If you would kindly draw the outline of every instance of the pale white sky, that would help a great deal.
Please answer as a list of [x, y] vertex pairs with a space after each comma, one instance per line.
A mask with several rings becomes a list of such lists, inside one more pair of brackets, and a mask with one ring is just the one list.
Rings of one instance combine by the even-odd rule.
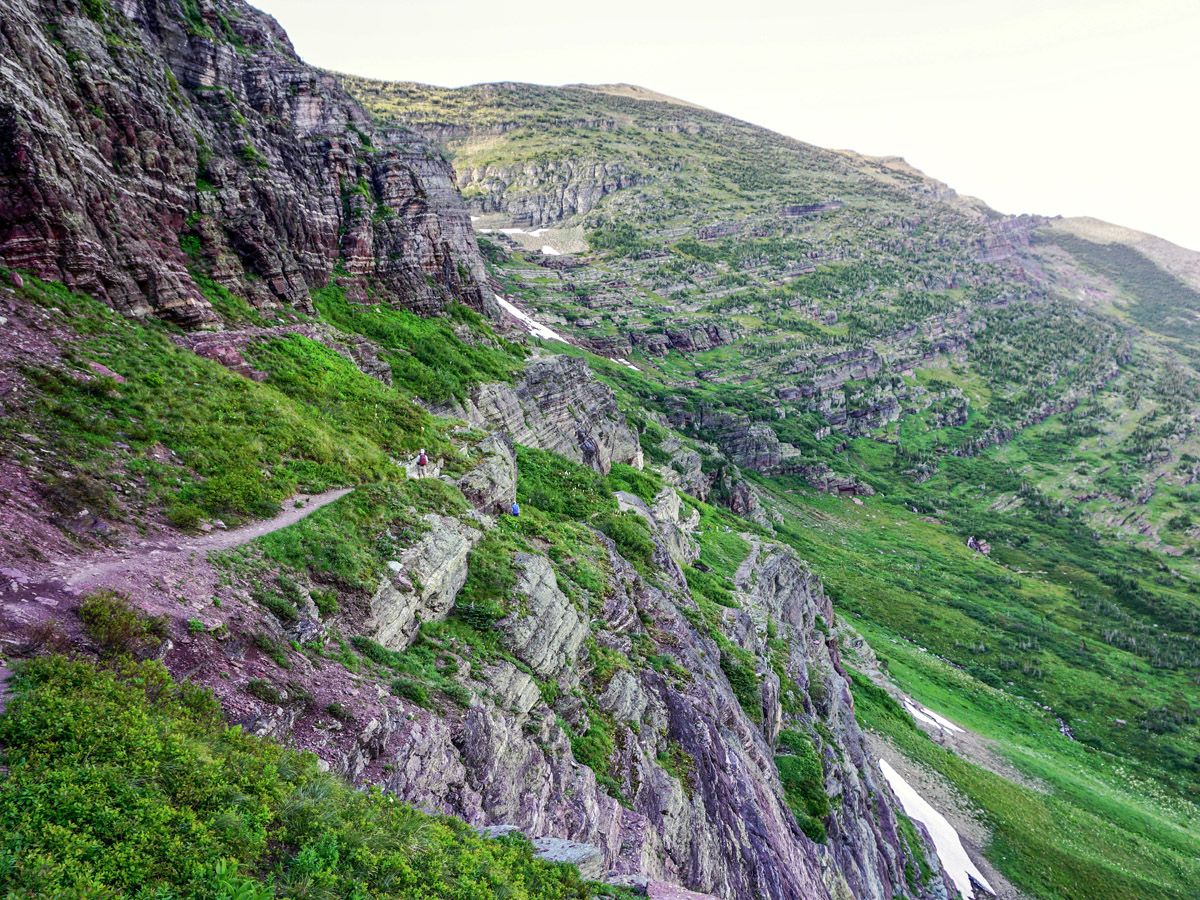
[[1149, 232], [1200, 251], [1200, 0], [921, 0], [746, 0], [718, 3], [655, 0], [537, 3], [488, 0], [251, 0], [280, 20], [305, 60], [320, 66], [372, 77], [454, 86], [490, 81], [633, 83], [692, 101], [821, 146], [897, 155], [962, 192], [979, 196], [1001, 211], [1093, 216]]

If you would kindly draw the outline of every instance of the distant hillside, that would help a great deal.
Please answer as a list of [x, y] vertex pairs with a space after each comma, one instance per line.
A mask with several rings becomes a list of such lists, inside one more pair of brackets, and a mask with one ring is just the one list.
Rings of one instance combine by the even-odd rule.
[[[343, 82], [381, 122], [403, 124], [446, 148], [499, 289], [579, 347], [619, 362], [604, 373], [664, 460], [692, 478], [676, 439], [697, 455], [712, 497], [784, 534], [835, 591], [835, 601], [888, 660], [899, 686], [949, 706], [987, 732], [1024, 774], [1049, 779], [1052, 802], [1079, 803], [1079, 842], [1069, 847], [1023, 828], [1043, 802], [976, 779], [879, 719], [875, 726], [953, 783], [993, 824], [990, 858], [1020, 887], [1036, 896], [1187, 896], [1196, 874], [1172, 882], [1166, 860], [1113, 863], [1114, 855], [1141, 839], [1177, 847], [1182, 819], [1160, 833], [1158, 814], [1124, 791], [1120, 770], [1129, 764], [1181, 800], [1200, 797], [1200, 713], [1193, 699], [1200, 660], [1200, 519], [1200, 337], [1193, 255], [1144, 235], [1072, 221], [1004, 216], [897, 159], [826, 150], [644, 90], [497, 84], [455, 90], [348, 78]], [[1104, 833], [1107, 801], [1080, 799], [1072, 772], [1087, 770], [1131, 817], [1124, 837]], [[1029, 698], [1056, 721], [1034, 751], [1014, 710]], [[1051, 857], [1075, 874], [1061, 879], [1035, 865]], [[1146, 879], [1118, 890], [1119, 870]]]

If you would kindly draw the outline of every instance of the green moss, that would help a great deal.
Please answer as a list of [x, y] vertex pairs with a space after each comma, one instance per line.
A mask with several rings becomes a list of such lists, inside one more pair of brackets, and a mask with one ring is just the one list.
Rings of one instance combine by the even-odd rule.
[[624, 801], [619, 782], [611, 775], [611, 759], [615, 749], [613, 735], [614, 725], [607, 715], [589, 708], [587, 712], [588, 726], [582, 733], [576, 733], [573, 729], [567, 728], [573, 753], [576, 760], [592, 769], [596, 776], [597, 782], [606, 788], [617, 799]]
[[244, 162], [259, 169], [264, 169], [269, 168], [269, 160], [252, 144], [248, 142], [239, 147], [238, 153]]
[[906, 843], [907, 855], [905, 862], [905, 877], [910, 887], [915, 891], [930, 883], [935, 873], [927, 858], [925, 848], [914, 823], [900, 808], [894, 808], [900, 833]]
[[668, 774], [680, 781], [686, 794], [690, 796], [694, 787], [692, 782], [695, 771], [695, 759], [677, 741], [671, 740], [668, 744], [666, 750], [657, 754], [657, 762]]

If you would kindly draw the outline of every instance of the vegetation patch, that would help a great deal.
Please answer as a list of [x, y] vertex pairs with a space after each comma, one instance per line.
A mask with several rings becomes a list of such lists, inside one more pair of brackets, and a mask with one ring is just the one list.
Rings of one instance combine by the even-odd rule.
[[0, 887], [15, 896], [121, 896], [232, 897], [261, 900], [277, 896], [362, 896], [456, 900], [500, 895], [519, 900], [582, 900], [595, 895], [574, 868], [535, 861], [530, 843], [518, 836], [489, 841], [460, 821], [423, 814], [374, 789], [362, 792], [318, 770], [316, 757], [287, 750], [223, 724], [219, 705], [210, 694], [186, 684], [176, 685], [158, 662], [124, 663], [105, 671], [83, 662], [51, 657], [25, 662], [13, 684], [14, 694], [0, 723], [0, 743], [7, 772], [0, 785]]
[[823, 843], [826, 838], [825, 819], [830, 811], [829, 799], [825, 789], [823, 768], [820, 756], [812, 740], [802, 732], [784, 729], [779, 736], [778, 745], [781, 752], [776, 755], [775, 762], [784, 791], [785, 800], [804, 833], [813, 840]]

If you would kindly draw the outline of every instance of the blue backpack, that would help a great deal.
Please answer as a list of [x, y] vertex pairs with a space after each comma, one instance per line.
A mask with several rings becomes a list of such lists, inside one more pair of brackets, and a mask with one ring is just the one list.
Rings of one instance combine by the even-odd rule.
[[520, 508], [518, 503], [514, 501], [511, 507], [510, 512], [512, 516], [519, 516], [520, 512]]

